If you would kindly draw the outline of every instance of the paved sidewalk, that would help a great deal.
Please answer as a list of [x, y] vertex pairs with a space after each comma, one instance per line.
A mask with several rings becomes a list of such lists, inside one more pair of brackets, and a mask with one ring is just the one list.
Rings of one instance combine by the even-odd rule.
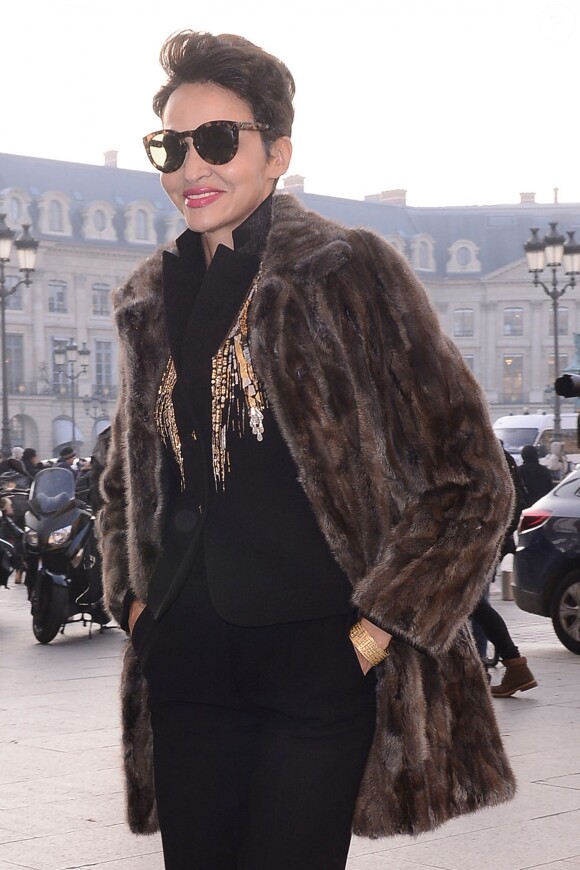
[[[122, 783], [119, 770], [118, 679], [123, 634], [115, 628], [88, 638], [88, 629], [72, 625], [48, 647], [34, 641], [24, 586], [0, 590], [0, 870], [62, 870], [89, 868], [100, 870], [164, 870], [159, 837], [133, 837], [124, 826]], [[580, 870], [580, 759], [578, 734], [580, 722], [580, 658], [566, 651], [555, 638], [549, 621], [521, 613], [513, 602], [499, 601], [499, 588], [491, 593], [540, 683], [539, 688], [511, 699], [494, 701], [506, 745], [519, 779], [519, 794], [510, 804], [464, 817], [417, 839], [402, 837], [376, 841], [354, 839], [347, 870]]]

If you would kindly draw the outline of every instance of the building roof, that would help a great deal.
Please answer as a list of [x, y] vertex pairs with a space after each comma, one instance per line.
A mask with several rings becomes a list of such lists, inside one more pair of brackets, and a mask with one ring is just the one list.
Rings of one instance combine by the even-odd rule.
[[[469, 240], [479, 251], [480, 275], [489, 274], [523, 257], [523, 245], [529, 236], [532, 225], [547, 231], [550, 222], [557, 221], [563, 230], [580, 228], [580, 203], [543, 204], [532, 202], [486, 206], [416, 207], [373, 200], [360, 201], [308, 193], [299, 184], [289, 189], [310, 209], [347, 226], [365, 226], [387, 237], [398, 236], [403, 247], [410, 247], [418, 238], [432, 239], [433, 268], [427, 269], [432, 279], [449, 277], [449, 248], [459, 240]], [[104, 201], [120, 216], [131, 203], [142, 201], [150, 203], [155, 211], [160, 243], [163, 239], [164, 220], [176, 214], [174, 208], [162, 189], [156, 172], [121, 169], [113, 165], [93, 165], [0, 153], [0, 203], [4, 192], [16, 189], [21, 191], [29, 201], [34, 234], [40, 238], [52, 238], [37, 226], [38, 200], [49, 192], [60, 191], [70, 200], [72, 240], [83, 244], [104, 245], [128, 245], [121, 232], [117, 241], [87, 240], [81, 233], [81, 215], [91, 202]]]

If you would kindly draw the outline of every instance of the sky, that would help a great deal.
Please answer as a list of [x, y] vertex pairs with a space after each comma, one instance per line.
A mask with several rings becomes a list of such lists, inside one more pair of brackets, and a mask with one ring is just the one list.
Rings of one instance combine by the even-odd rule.
[[407, 203], [414, 206], [476, 205], [519, 202], [519, 192], [535, 191], [537, 202], [552, 202], [557, 186], [559, 202], [580, 202], [578, 86], [577, 60], [580, 31], [580, 0], [349, 0], [205, 0], [92, 0], [30, 0], [4, 4], [0, 22], [2, 85], [0, 99], [0, 152], [101, 165], [105, 150], [117, 149], [119, 167], [151, 171], [141, 141], [144, 134], [160, 127], [150, 100], [165, 78], [158, 61], [161, 44], [172, 32], [185, 29], [238, 33], [282, 58], [296, 79], [294, 152], [289, 174], [304, 175], [306, 192], [354, 199], [396, 188], [407, 189]]

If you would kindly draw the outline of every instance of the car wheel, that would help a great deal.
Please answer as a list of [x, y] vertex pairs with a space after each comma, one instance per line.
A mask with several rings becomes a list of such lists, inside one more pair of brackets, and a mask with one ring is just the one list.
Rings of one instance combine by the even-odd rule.
[[562, 644], [573, 653], [580, 655], [580, 571], [576, 570], [569, 573], [562, 578], [555, 587], [551, 600], [550, 614], [555, 632]]

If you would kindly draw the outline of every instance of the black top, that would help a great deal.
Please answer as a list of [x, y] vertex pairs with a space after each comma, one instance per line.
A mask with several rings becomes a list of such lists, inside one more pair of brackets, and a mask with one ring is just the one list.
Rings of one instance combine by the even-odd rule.
[[[227, 433], [231, 465], [222, 491], [214, 482], [211, 451], [211, 362], [236, 319], [257, 271], [271, 220], [271, 196], [234, 233], [235, 251], [220, 245], [206, 270], [200, 236], [187, 229], [177, 241], [178, 254], [164, 254], [164, 298], [169, 341], [178, 377], [173, 396], [185, 470], [186, 493], [172, 499], [172, 507], [164, 538], [165, 557], [157, 571], [167, 596], [160, 615], [167, 609], [185, 579], [204, 564], [212, 602], [222, 618], [236, 625], [257, 626], [329, 616], [350, 611], [351, 585], [332, 555], [298, 479], [298, 471], [269, 407], [264, 412], [264, 438], [260, 443], [246, 424], [243, 434]], [[167, 594], [183, 550], [184, 542], [197, 536], [197, 543], [189, 555], [189, 570], [180, 570], [181, 578]], [[174, 490], [179, 491], [179, 472], [173, 458]]]

